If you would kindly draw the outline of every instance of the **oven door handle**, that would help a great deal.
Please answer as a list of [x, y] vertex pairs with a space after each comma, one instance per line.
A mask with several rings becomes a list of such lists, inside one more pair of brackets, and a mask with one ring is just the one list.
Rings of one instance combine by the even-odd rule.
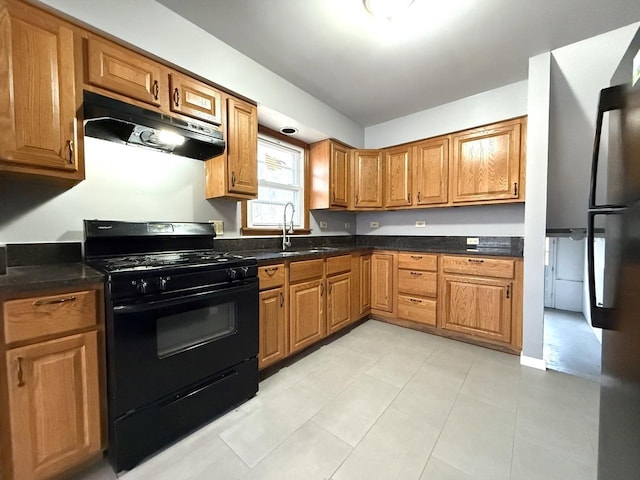
[[122, 304], [114, 305], [113, 309], [114, 313], [133, 313], [144, 312], [161, 308], [181, 305], [195, 301], [227, 295], [232, 292], [235, 295], [241, 295], [244, 293], [258, 288], [257, 281], [242, 285], [236, 285], [227, 288], [216, 290], [210, 290], [173, 298], [169, 299], [164, 299], [137, 304]]

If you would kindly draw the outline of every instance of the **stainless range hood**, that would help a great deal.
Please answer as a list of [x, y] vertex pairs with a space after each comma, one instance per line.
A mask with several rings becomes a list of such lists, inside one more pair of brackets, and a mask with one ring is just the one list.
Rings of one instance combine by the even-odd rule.
[[194, 120], [187, 121], [142, 108], [91, 92], [84, 91], [84, 103], [85, 135], [119, 143], [150, 148], [161, 151], [200, 160], [205, 160], [222, 154], [226, 148], [222, 133], [212, 125]]

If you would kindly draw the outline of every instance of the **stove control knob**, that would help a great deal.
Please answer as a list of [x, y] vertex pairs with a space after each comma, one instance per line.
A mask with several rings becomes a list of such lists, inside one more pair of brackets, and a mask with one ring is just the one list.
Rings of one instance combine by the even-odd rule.
[[246, 278], [249, 270], [247, 266], [244, 266], [240, 268], [240, 277], [242, 278]]
[[149, 293], [149, 283], [145, 280], [140, 280], [139, 284], [138, 282], [138, 287], [139, 291], [141, 294], [145, 294]]
[[168, 282], [170, 279], [170, 277], [168, 276], [166, 277], [160, 277], [160, 290], [162, 291], [166, 291], [167, 289]]
[[230, 281], [234, 281], [235, 280], [239, 277], [238, 272], [237, 270], [233, 268], [229, 268], [227, 271], [228, 278]]

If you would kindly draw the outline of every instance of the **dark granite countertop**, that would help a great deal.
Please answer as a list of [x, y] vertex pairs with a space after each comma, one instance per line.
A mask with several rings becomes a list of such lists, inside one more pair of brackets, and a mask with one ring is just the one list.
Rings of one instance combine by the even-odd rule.
[[24, 293], [63, 288], [82, 288], [91, 284], [104, 281], [103, 274], [82, 263], [62, 263], [58, 264], [23, 266], [9, 267], [4, 275], [0, 275], [0, 297], [7, 298]]

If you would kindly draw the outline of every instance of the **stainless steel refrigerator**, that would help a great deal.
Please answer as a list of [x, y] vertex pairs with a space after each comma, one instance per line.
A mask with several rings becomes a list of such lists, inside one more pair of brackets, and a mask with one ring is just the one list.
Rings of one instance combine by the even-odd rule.
[[[598, 480], [640, 480], [640, 78], [640, 30], [632, 41], [612, 79], [612, 87], [601, 90], [592, 167], [588, 216], [588, 267], [592, 324], [603, 328], [602, 343], [602, 370], [601, 374], [598, 473]], [[596, 289], [594, 261], [594, 239], [598, 234], [605, 237], [604, 276], [602, 288]]]

